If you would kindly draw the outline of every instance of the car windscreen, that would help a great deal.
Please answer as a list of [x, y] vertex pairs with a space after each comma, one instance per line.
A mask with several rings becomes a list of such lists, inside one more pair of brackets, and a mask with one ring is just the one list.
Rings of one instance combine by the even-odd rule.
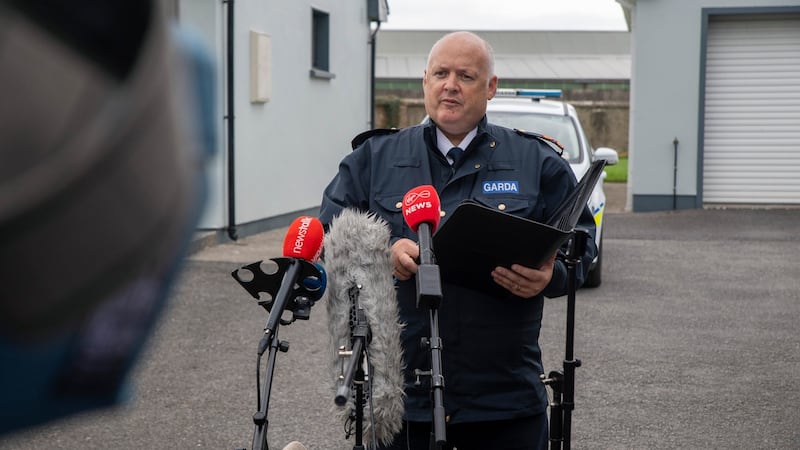
[[487, 111], [487, 118], [490, 123], [516, 129], [537, 133], [551, 137], [559, 141], [564, 148], [563, 157], [571, 163], [579, 163], [583, 157], [575, 127], [570, 118], [566, 116], [502, 111]]

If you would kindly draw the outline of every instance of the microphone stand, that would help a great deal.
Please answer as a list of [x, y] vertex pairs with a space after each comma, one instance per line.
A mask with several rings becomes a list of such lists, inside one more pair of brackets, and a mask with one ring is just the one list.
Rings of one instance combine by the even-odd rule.
[[588, 232], [582, 229], [575, 229], [569, 243], [565, 261], [568, 271], [566, 329], [565, 358], [563, 362], [563, 370], [550, 372], [547, 377], [541, 375], [542, 382], [553, 390], [553, 399], [550, 405], [550, 427], [549, 432], [550, 450], [569, 450], [571, 446], [572, 413], [574, 404], [575, 369], [581, 366], [581, 361], [573, 357], [575, 312], [575, 300], [577, 288], [577, 267], [586, 250], [586, 243], [589, 238]]
[[334, 400], [337, 406], [345, 406], [350, 396], [351, 385], [355, 385], [356, 389], [355, 408], [355, 444], [352, 450], [365, 450], [363, 443], [364, 390], [364, 384], [366, 377], [363, 366], [366, 349], [371, 340], [371, 332], [363, 309], [358, 303], [358, 296], [361, 286], [356, 285], [349, 289], [348, 293], [353, 306], [353, 321], [351, 351], [340, 349], [339, 356], [343, 357], [348, 356], [350, 357], [346, 370], [342, 378], [342, 383], [337, 389], [337, 393]]
[[287, 352], [290, 344], [286, 341], [279, 341], [277, 337], [278, 332], [277, 327], [273, 333], [267, 333], [261, 341], [259, 345], [260, 350], [266, 341], [269, 348], [266, 370], [266, 380], [262, 391], [260, 387], [260, 366], [261, 352], [259, 349], [256, 378], [257, 380], [257, 390], [259, 394], [257, 405], [257, 411], [253, 416], [254, 427], [252, 450], [268, 450], [267, 434], [269, 422], [267, 418], [276, 357], [277, 351]]
[[416, 276], [417, 294], [417, 309], [422, 304], [430, 310], [430, 337], [422, 342], [429, 347], [431, 355], [431, 371], [415, 370], [415, 376], [431, 376], [431, 391], [433, 403], [432, 410], [432, 417], [433, 425], [430, 446], [431, 450], [444, 448], [446, 441], [446, 433], [444, 399], [444, 379], [442, 367], [442, 341], [439, 335], [439, 329], [438, 310], [443, 297], [442, 293], [440, 272], [433, 253], [431, 226], [427, 223], [420, 223], [418, 230], [420, 257], [420, 262]]
[[[258, 345], [256, 380], [257, 402], [257, 411], [253, 416], [254, 429], [252, 444], [252, 450], [269, 450], [267, 436], [269, 421], [267, 417], [276, 361], [277, 352], [288, 352], [290, 343], [278, 339], [279, 325], [289, 325], [298, 319], [309, 320], [310, 310], [314, 303], [324, 293], [324, 288], [307, 286], [302, 280], [324, 280], [324, 275], [320, 268], [304, 260], [292, 258], [272, 258], [278, 266], [278, 270], [271, 274], [264, 273], [260, 267], [262, 261], [252, 263], [232, 272], [232, 276], [269, 312], [263, 335]], [[267, 350], [266, 379], [262, 390], [260, 381], [262, 356]], [[251, 280], [242, 279], [239, 274], [239, 270], [248, 270], [253, 276]], [[290, 321], [282, 318], [285, 310], [290, 310], [292, 314]], [[259, 293], [270, 293], [271, 299], [260, 300]]]

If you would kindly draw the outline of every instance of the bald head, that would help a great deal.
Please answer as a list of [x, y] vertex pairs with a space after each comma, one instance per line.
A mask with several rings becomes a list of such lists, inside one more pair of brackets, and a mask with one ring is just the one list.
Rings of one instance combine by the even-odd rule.
[[436, 52], [438, 47], [448, 42], [454, 42], [461, 45], [468, 45], [478, 50], [485, 62], [485, 69], [488, 77], [494, 76], [494, 59], [493, 50], [490, 44], [485, 40], [476, 34], [468, 31], [456, 31], [445, 35], [438, 40], [432, 47], [428, 56], [427, 64], [429, 67], [431, 60], [431, 56]]
[[429, 54], [426, 68], [423, 79], [423, 87], [426, 111], [432, 120], [454, 145], [458, 145], [465, 135], [476, 127], [485, 114], [487, 103], [495, 94], [497, 86], [497, 78], [494, 74], [493, 54], [490, 45], [476, 34], [462, 31], [447, 34], [434, 44]]

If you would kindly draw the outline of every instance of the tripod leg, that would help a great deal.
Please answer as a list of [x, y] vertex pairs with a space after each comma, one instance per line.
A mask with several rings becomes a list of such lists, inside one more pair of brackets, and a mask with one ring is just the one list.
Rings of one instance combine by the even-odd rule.
[[363, 443], [363, 437], [364, 403], [365, 403], [364, 388], [365, 374], [363, 368], [363, 352], [359, 352], [358, 363], [358, 368], [355, 375], [354, 382], [356, 386], [356, 398], [355, 402], [356, 414], [356, 425], [355, 444], [352, 450], [365, 450]]
[[543, 378], [543, 383], [551, 387], [553, 393], [553, 397], [549, 406], [550, 410], [549, 436], [550, 450], [561, 450], [563, 441], [564, 409], [562, 398], [563, 374], [559, 371], [554, 371], [549, 374], [548, 378]]
[[569, 450], [571, 446], [571, 432], [572, 412], [574, 408], [575, 376], [575, 369], [581, 365], [581, 361], [573, 356], [574, 343], [575, 311], [577, 284], [577, 267], [586, 249], [586, 241], [591, 238], [585, 230], [575, 230], [567, 258], [568, 280], [566, 341], [565, 346], [565, 359], [563, 363], [563, 377], [561, 386], [562, 398], [561, 404], [563, 443], [563, 450]]

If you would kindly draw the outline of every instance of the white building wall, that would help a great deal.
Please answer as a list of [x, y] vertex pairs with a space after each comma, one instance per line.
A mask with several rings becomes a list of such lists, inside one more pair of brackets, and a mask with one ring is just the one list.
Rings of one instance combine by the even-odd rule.
[[797, 0], [641, 0], [635, 2], [632, 27], [632, 65], [629, 170], [629, 192], [633, 199], [633, 208], [637, 210], [637, 197], [669, 197], [673, 196], [674, 156], [673, 140], [678, 139], [676, 196], [693, 205], [698, 192], [698, 171], [703, 169], [698, 162], [699, 107], [700, 103], [702, 12], [703, 8], [760, 8], [797, 6]]
[[180, 0], [178, 4], [179, 18], [182, 27], [188, 28], [202, 38], [216, 65], [216, 90], [215, 94], [216, 106], [216, 134], [217, 138], [216, 155], [207, 165], [208, 192], [204, 211], [197, 226], [202, 229], [222, 228], [225, 224], [226, 166], [227, 159], [225, 154], [224, 141], [223, 105], [224, 97], [222, 81], [224, 76], [224, 65], [225, 57], [222, 37], [224, 30], [222, 24], [222, 2], [213, 1]]
[[697, 117], [699, 82], [700, 14], [694, 0], [673, 0], [669, 1], [642, 1], [636, 3], [635, 20], [632, 35], [634, 53], [632, 57], [632, 90], [630, 128], [635, 130], [629, 149], [630, 164], [637, 169], [631, 173], [630, 185], [634, 194], [671, 194], [673, 182], [673, 141], [677, 137], [679, 141], [678, 184], [681, 193], [695, 193], [695, 158], [690, 158], [689, 154], [696, 155]]
[[[369, 88], [370, 76], [369, 26], [366, 16], [366, 2], [314, 1], [236, 0], [234, 4], [235, 51], [234, 88], [235, 126], [234, 134], [235, 208], [236, 224], [247, 224], [318, 207], [324, 188], [335, 173], [340, 159], [350, 151], [349, 142], [353, 136], [369, 128], [370, 108]], [[227, 155], [225, 92], [225, 7], [221, 2], [209, 0], [182, 0], [180, 4], [180, 20], [202, 30], [218, 60], [219, 126], [220, 145], [217, 157], [210, 167], [210, 196], [205, 216], [200, 225], [203, 229], [220, 229], [228, 226]], [[271, 99], [265, 103], [250, 103], [250, 30], [269, 34], [271, 42]], [[319, 79], [310, 77], [311, 61], [312, 7], [328, 13], [330, 18], [330, 72], [336, 76], [332, 79]]]

